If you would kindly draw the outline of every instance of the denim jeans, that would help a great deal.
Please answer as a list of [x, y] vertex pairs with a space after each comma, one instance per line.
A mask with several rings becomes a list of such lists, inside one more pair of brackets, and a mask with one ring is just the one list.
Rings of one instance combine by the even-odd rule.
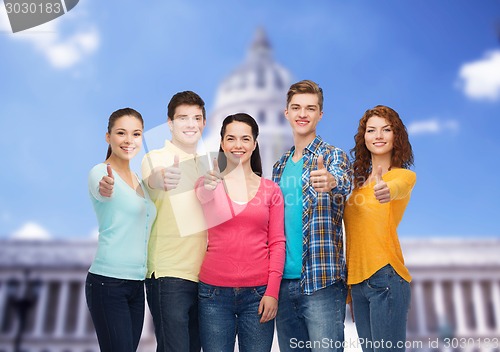
[[199, 289], [200, 325], [202, 346], [204, 352], [233, 352], [234, 348], [236, 335], [238, 335], [238, 346], [240, 352], [267, 352], [271, 350], [274, 332], [274, 319], [265, 323], [260, 323], [260, 315], [258, 315], [258, 308], [267, 286], [235, 288], [213, 286], [200, 282]]
[[153, 318], [157, 343], [157, 352], [199, 352], [201, 348], [199, 334], [198, 311], [198, 286], [196, 282], [174, 277], [163, 277], [157, 278], [146, 279], [146, 289], [148, 305]]
[[293, 280], [283, 279], [280, 287], [278, 311], [276, 320], [280, 352], [313, 351], [343, 351], [344, 335], [344, 325], [346, 306], [347, 288], [345, 282], [339, 281], [310, 295], [301, 294], [300, 280]]
[[354, 317], [357, 330], [362, 346], [364, 352], [393, 351], [405, 351], [404, 344], [406, 340], [406, 332], [407, 318], [411, 297], [410, 284], [399, 276], [390, 265], [386, 265], [375, 273], [368, 279], [358, 284], [352, 285], [351, 291], [353, 304]]
[[102, 352], [135, 352], [138, 346], [143, 326], [145, 305], [144, 288], [144, 281], [140, 281], [114, 278], [88, 273], [86, 281], [85, 292], [87, 303], [96, 332], [100, 349]]

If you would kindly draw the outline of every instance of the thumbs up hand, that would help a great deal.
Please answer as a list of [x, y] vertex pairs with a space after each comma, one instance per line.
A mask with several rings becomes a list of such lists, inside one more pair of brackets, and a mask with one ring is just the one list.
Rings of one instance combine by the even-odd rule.
[[310, 172], [310, 180], [313, 187], [317, 192], [328, 192], [332, 190], [332, 189], [336, 187], [336, 180], [334, 176], [327, 170], [324, 164], [324, 159], [323, 155], [319, 155], [317, 162], [317, 169]]
[[375, 197], [381, 204], [386, 203], [390, 201], [390, 190], [387, 184], [382, 178], [382, 166], [379, 165], [375, 174], [375, 177], [376, 183], [374, 187], [374, 193]]
[[114, 178], [112, 170], [110, 164], [107, 164], [107, 175], [103, 176], [99, 183], [99, 192], [101, 196], [106, 197], [111, 197], [113, 192], [114, 184]]
[[163, 183], [163, 188], [166, 192], [177, 188], [179, 184], [181, 177], [181, 170], [179, 164], [179, 156], [175, 154], [173, 165], [169, 167], [162, 169]]
[[205, 189], [210, 190], [215, 190], [217, 186], [222, 180], [222, 175], [220, 174], [220, 170], [218, 166], [217, 158], [214, 158], [213, 163], [213, 169], [208, 171], [205, 175], [204, 178], [204, 185]]

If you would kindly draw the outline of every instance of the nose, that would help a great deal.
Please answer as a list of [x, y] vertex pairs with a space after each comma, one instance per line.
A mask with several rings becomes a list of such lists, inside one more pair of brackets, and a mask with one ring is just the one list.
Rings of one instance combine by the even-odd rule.
[[305, 117], [307, 115], [306, 112], [306, 108], [301, 108], [300, 111], [300, 117]]
[[383, 135], [382, 131], [376, 131], [376, 139], [380, 139], [384, 136]]

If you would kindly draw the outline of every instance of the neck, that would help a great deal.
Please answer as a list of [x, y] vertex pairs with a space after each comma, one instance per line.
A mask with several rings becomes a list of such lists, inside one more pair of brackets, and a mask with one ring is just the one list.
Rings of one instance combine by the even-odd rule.
[[191, 145], [182, 144], [177, 141], [173, 139], [171, 141], [172, 144], [184, 152], [188, 154], [196, 154], [197, 146], [197, 144]]
[[372, 164], [372, 170], [376, 171], [379, 165], [382, 166], [383, 171], [384, 173], [388, 171], [391, 165], [391, 156], [389, 155], [373, 155], [373, 153], [371, 158]]
[[250, 162], [247, 162], [243, 164], [240, 163], [236, 165], [232, 164], [228, 164], [226, 168], [223, 173], [224, 177], [235, 178], [243, 178], [247, 179], [250, 177], [254, 177], [252, 176], [256, 174], [252, 170]]
[[115, 169], [117, 171], [121, 171], [126, 172], [130, 171], [130, 164], [128, 160], [121, 159], [116, 157], [112, 154], [105, 162], [110, 164], [114, 170]]
[[305, 136], [294, 136], [294, 147], [295, 145], [294, 159], [298, 160], [299, 159], [303, 156], [303, 152], [306, 147], [316, 138], [316, 133], [313, 134]]

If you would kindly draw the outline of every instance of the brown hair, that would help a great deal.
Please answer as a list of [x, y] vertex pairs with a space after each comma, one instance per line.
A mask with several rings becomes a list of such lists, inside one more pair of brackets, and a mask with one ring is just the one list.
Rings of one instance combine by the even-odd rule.
[[389, 107], [382, 105], [379, 105], [366, 111], [359, 122], [357, 133], [354, 137], [355, 143], [355, 147], [350, 152], [353, 159], [353, 163], [355, 187], [360, 187], [368, 178], [372, 170], [371, 159], [371, 154], [366, 146], [364, 137], [366, 130], [366, 125], [369, 118], [373, 116], [377, 116], [386, 119], [392, 127], [394, 135], [394, 145], [391, 158], [391, 164], [389, 168], [398, 167], [408, 169], [413, 165], [414, 161], [413, 153], [406, 128], [396, 111]]
[[183, 91], [177, 93], [173, 96], [169, 102], [167, 109], [167, 115], [168, 119], [173, 120], [176, 108], [181, 105], [198, 106], [202, 109], [203, 120], [206, 120], [206, 116], [205, 103], [199, 95], [192, 91]]
[[318, 100], [320, 111], [321, 113], [323, 110], [323, 91], [321, 87], [316, 83], [310, 80], [303, 80], [298, 82], [291, 85], [287, 93], [287, 108], [293, 96], [297, 94], [315, 94], [318, 96]]

